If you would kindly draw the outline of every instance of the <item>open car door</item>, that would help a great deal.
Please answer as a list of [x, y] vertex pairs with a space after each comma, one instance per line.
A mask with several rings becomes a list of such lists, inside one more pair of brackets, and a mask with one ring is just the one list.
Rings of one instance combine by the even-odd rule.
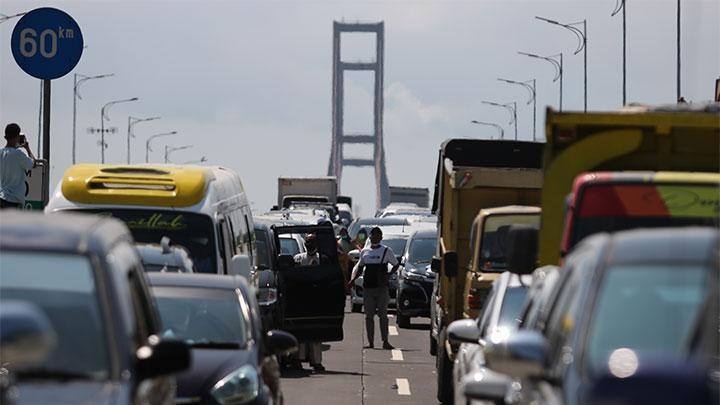
[[273, 226], [276, 246], [280, 246], [280, 236], [286, 234], [298, 234], [305, 235], [313, 233], [316, 235], [320, 257], [320, 264], [315, 266], [303, 266], [296, 264], [290, 255], [280, 255], [278, 259], [278, 294], [280, 318], [280, 329], [291, 333], [300, 341], [317, 341], [322, 342], [341, 341], [343, 337], [343, 327], [345, 300], [344, 277], [338, 260], [336, 240], [332, 224], [317, 225]]

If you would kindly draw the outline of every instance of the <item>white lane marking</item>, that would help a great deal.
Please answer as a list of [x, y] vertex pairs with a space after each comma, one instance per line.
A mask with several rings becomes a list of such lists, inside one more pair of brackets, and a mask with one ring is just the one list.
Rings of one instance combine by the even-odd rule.
[[391, 352], [393, 361], [404, 361], [404, 358], [401, 350], [397, 349], [393, 349]]
[[410, 397], [411, 393], [408, 380], [404, 378], [397, 378], [396, 380], [396, 384], [398, 388], [397, 391], [398, 391], [398, 395], [405, 395]]
[[397, 336], [398, 335], [398, 331], [396, 326], [389, 326], [389, 335], [393, 336]]

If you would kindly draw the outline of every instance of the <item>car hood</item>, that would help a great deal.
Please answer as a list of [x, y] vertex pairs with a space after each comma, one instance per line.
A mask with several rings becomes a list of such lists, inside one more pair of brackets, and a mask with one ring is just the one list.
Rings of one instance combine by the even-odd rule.
[[414, 273], [417, 274], [423, 275], [424, 277], [432, 279], [435, 278], [436, 273], [434, 273], [431, 269], [429, 264], [423, 263], [421, 263], [417, 265], [411, 264], [409, 264], [407, 268], [408, 269], [412, 268]]
[[45, 380], [33, 380], [18, 382], [19, 398], [15, 403], [19, 405], [30, 404], [52, 404], [61, 405], [90, 404], [105, 405], [125, 403], [129, 403], [128, 386], [115, 381], [67, 381]]
[[218, 381], [236, 369], [246, 364], [255, 364], [256, 355], [254, 351], [235, 349], [216, 349], [194, 348], [191, 351], [191, 367], [182, 373], [176, 375], [178, 388], [177, 397], [183, 397], [202, 396], [202, 394], [207, 393], [214, 385]]

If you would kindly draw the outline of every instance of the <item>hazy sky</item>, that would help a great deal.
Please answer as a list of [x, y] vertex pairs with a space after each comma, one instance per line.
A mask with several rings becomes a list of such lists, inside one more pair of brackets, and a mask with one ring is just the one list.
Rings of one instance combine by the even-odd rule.
[[[108, 162], [125, 163], [127, 117], [163, 116], [161, 120], [136, 124], [132, 162], [143, 162], [147, 136], [176, 129], [180, 135], [157, 139], [151, 160], [161, 162], [164, 145], [195, 145], [192, 149], [175, 152], [172, 157], [177, 163], [206, 156], [210, 162], [225, 165], [239, 172], [257, 210], [267, 210], [276, 200], [278, 175], [311, 176], [327, 174], [331, 134], [332, 20], [385, 22], [385, 148], [390, 185], [432, 187], [439, 144], [448, 137], [497, 137], [496, 129], [470, 124], [473, 119], [502, 124], [507, 137], [514, 132], [507, 111], [482, 104], [481, 100], [518, 103], [518, 138], [532, 138], [532, 105], [526, 105], [527, 93], [523, 88], [498, 82], [498, 76], [519, 81], [537, 78], [538, 136], [543, 138], [545, 105], [557, 107], [558, 89], [551, 64], [516, 54], [519, 50], [544, 55], [565, 53], [564, 109], [582, 109], [583, 54], [573, 55], [577, 42], [572, 32], [534, 19], [535, 14], [567, 23], [588, 19], [588, 109], [611, 110], [621, 106], [622, 16], [610, 17], [616, 0], [378, 1], [49, 1], [1, 0], [0, 13], [11, 14], [49, 5], [71, 14], [80, 25], [87, 47], [74, 73], [89, 75], [115, 73], [115, 77], [84, 82], [78, 107], [78, 159], [82, 162], [100, 162], [99, 138], [86, 130], [99, 125], [100, 106], [111, 100], [139, 97], [137, 102], [112, 106], [109, 125], [119, 131], [109, 137]], [[628, 101], [655, 104], [675, 102], [676, 8], [675, 0], [627, 0]], [[682, 0], [682, 93], [687, 100], [698, 102], [712, 99], [715, 79], [720, 75], [720, 0]], [[36, 152], [40, 82], [24, 73], [15, 63], [8, 44], [16, 19], [0, 24], [0, 123], [19, 122]], [[73, 73], [52, 83], [52, 188], [71, 162]], [[346, 132], [361, 132], [371, 128], [372, 74], [352, 73], [346, 76]], [[372, 169], [346, 168], [341, 191], [354, 197], [366, 215], [374, 211], [374, 179]], [[373, 53], [373, 36], [357, 34], [344, 36], [343, 56], [345, 60], [369, 59]], [[371, 157], [370, 148], [345, 149], [348, 157]]]

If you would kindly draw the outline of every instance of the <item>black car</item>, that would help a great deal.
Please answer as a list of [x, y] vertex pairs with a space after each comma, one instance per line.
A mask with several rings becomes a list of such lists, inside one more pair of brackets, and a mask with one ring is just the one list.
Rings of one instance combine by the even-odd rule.
[[293, 336], [280, 331], [263, 332], [258, 305], [253, 291], [243, 277], [199, 274], [150, 273], [149, 278], [163, 325], [162, 337], [182, 340], [191, 347], [192, 367], [178, 376], [177, 398], [180, 404], [255, 404], [282, 403], [279, 367], [275, 354], [283, 354], [297, 347], [297, 342]]
[[0, 223], [0, 248], [2, 264], [0, 268], [0, 297], [4, 300], [18, 300], [33, 304], [47, 316], [55, 335], [55, 345], [41, 364], [17, 371], [10, 364], [7, 369], [17, 375], [18, 404], [77, 404], [82, 403], [105, 404], [132, 404], [136, 403], [175, 404], [175, 379], [169, 375], [189, 366], [189, 350], [185, 344], [177, 341], [158, 339], [160, 324], [147, 284], [145, 273], [129, 232], [122, 222], [109, 218], [80, 214], [55, 214], [51, 216], [4, 211]]
[[[653, 365], [690, 362], [703, 369], [706, 376], [718, 375], [718, 367], [718, 281], [720, 277], [720, 232], [711, 228], [660, 228], [649, 230], [637, 230], [591, 236], [579, 244], [565, 260], [547, 305], [548, 311], [542, 311], [534, 329], [521, 329], [502, 341], [491, 342], [485, 346], [485, 360], [490, 367], [520, 380], [522, 402], [573, 404], [588, 403], [592, 390], [608, 376], [620, 379], [632, 378], [642, 385], [645, 373], [658, 374]], [[613, 403], [623, 403], [633, 397], [616, 396]], [[717, 382], [705, 382], [714, 389], [717, 398]], [[672, 403], [697, 403], [688, 398]], [[664, 384], [652, 389], [673, 389]], [[633, 390], [627, 387], [627, 396]]]
[[397, 323], [399, 327], [405, 328], [410, 327], [411, 317], [430, 317], [430, 305], [436, 273], [431, 271], [430, 262], [436, 250], [437, 242], [437, 231], [433, 229], [415, 231], [410, 237], [406, 245], [401, 261], [401, 267], [396, 297], [397, 317]]

